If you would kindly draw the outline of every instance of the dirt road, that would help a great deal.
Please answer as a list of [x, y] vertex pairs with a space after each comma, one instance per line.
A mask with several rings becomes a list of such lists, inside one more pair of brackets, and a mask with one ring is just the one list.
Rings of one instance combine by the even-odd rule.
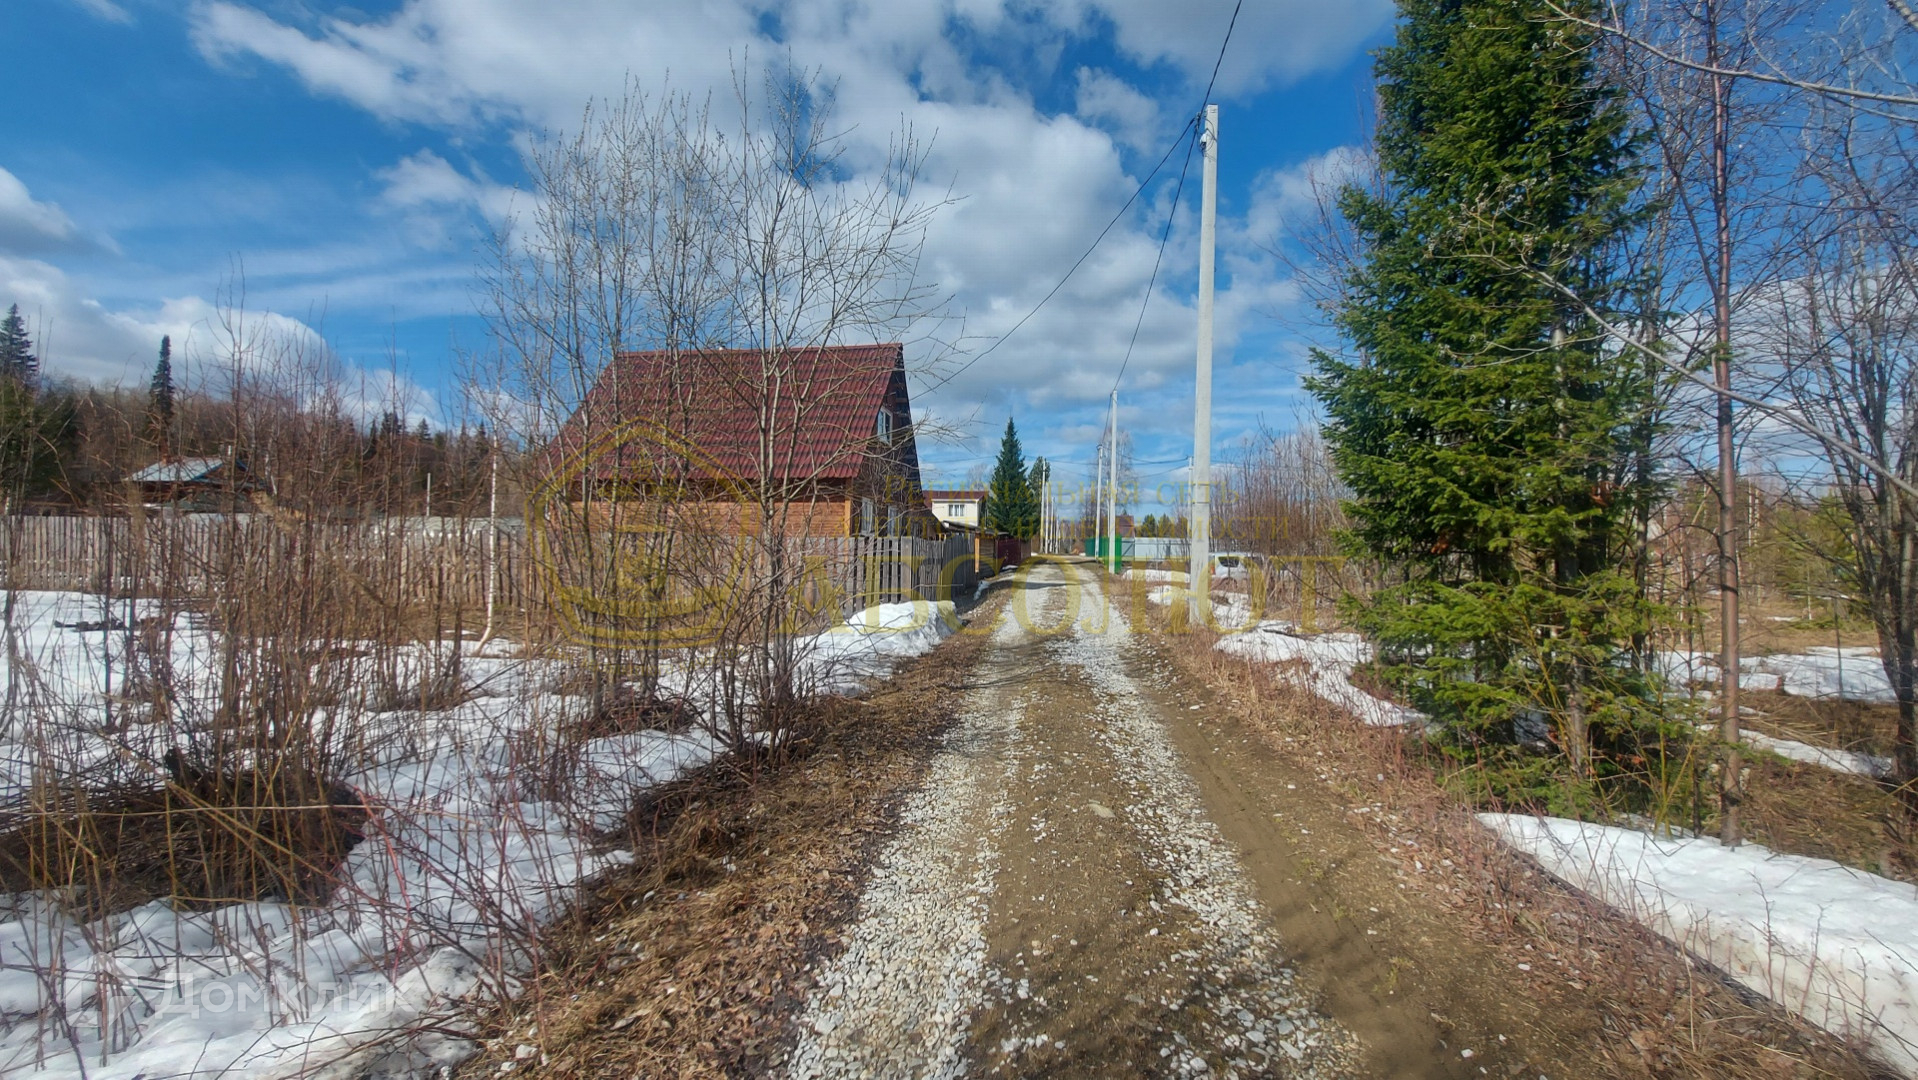
[[1483, 1062], [1442, 1043], [1425, 1010], [1349, 987], [1317, 985], [1289, 951], [1283, 928], [1312, 901], [1294, 889], [1298, 846], [1281, 838], [1289, 824], [1258, 809], [1244, 787], [1221, 779], [1203, 728], [1205, 706], [1184, 701], [1117, 610], [1105, 605], [1090, 566], [1041, 566], [1018, 584], [974, 677], [966, 706], [873, 868], [843, 950], [822, 970], [787, 1068], [793, 1077], [1048, 1076], [1480, 1076]]

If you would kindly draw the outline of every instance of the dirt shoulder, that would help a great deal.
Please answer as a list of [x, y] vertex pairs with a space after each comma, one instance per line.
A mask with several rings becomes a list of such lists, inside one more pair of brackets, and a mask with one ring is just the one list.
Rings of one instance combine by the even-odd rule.
[[[751, 782], [719, 771], [663, 790], [637, 815], [633, 866], [600, 882], [572, 915], [545, 931], [540, 969], [509, 1007], [485, 1019], [483, 1051], [460, 1068], [460, 1077], [498, 1076], [503, 1071], [546, 1077], [679, 1077], [767, 1075], [782, 1066], [791, 1043], [790, 1019], [812, 990], [812, 963], [837, 948], [838, 932], [851, 915], [874, 847], [891, 829], [899, 800], [919, 782], [941, 733], [952, 720], [986, 640], [982, 634], [961, 633], [925, 657], [902, 665], [864, 698], [823, 701], [793, 760]], [[973, 625], [990, 625], [1003, 601], [995, 598], [972, 613]]]
[[[1330, 1011], [1365, 1040], [1380, 1075], [1415, 1075], [1419, 1060], [1439, 1062], [1458, 1075], [1577, 1077], [1866, 1077], [1873, 1071], [1845, 1047], [1763, 1002], [1751, 1001], [1643, 929], [1572, 892], [1500, 846], [1407, 755], [1401, 732], [1365, 727], [1317, 698], [1276, 680], [1269, 669], [1215, 652], [1204, 634], [1171, 635], [1163, 617], [1153, 617], [1158, 634], [1142, 642], [1172, 675], [1160, 691], [1198, 705], [1173, 732], [1223, 831], [1243, 851], [1249, 872], [1268, 896], [1299, 895], [1304, 904], [1272, 903], [1288, 947], [1327, 994]], [[1388, 1042], [1389, 1031], [1422, 1012], [1432, 1040], [1428, 1047]]]

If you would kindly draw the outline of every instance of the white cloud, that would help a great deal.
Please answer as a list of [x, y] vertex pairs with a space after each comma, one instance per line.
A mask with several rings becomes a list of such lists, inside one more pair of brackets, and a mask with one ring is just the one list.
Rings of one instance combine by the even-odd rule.
[[501, 116], [554, 125], [575, 118], [588, 97], [617, 90], [626, 72], [674, 72], [686, 86], [725, 87], [730, 70], [729, 47], [757, 40], [757, 8], [737, 3], [686, 4], [639, 8], [619, 0], [590, 0], [530, 6], [515, 0], [411, 0], [386, 20], [319, 19], [312, 34], [229, 0], [201, 0], [191, 11], [193, 41], [204, 55], [219, 60], [250, 55], [287, 68], [315, 92], [342, 98], [383, 118], [460, 126]]
[[165, 299], [153, 308], [112, 308], [87, 295], [85, 287], [46, 262], [0, 256], [0, 295], [19, 305], [46, 377], [139, 388], [149, 378], [162, 336], [171, 336], [176, 376], [184, 385], [222, 391], [236, 366], [302, 397], [330, 393], [349, 415], [367, 421], [392, 408], [412, 422], [422, 417], [441, 422], [439, 402], [401, 371], [360, 367], [335, 356], [319, 332], [305, 321], [270, 310], [243, 310], [234, 303], [192, 295]]
[[[1230, 45], [1218, 74], [1218, 91], [1229, 97], [1339, 65], [1369, 36], [1390, 23], [1393, 7], [1391, 0], [1253, 0], [1242, 5]], [[1237, 0], [1184, 0], [1178, 4], [1158, 0], [1083, 0], [1060, 8], [1074, 11], [1082, 21], [1095, 13], [1112, 23], [1120, 48], [1141, 62], [1170, 62], [1201, 88], [1210, 77]]]
[[1123, 144], [1143, 154], [1158, 148], [1160, 108], [1156, 102], [1109, 72], [1080, 67], [1077, 73], [1076, 111], [1080, 118], [1109, 129]]
[[73, 0], [77, 5], [100, 20], [122, 25], [129, 25], [134, 21], [132, 15], [126, 8], [112, 0]]
[[18, 255], [35, 255], [111, 248], [111, 243], [83, 233], [57, 204], [34, 200], [26, 185], [5, 168], [0, 168], [0, 253]]
[[405, 216], [410, 237], [416, 245], [428, 248], [449, 248], [461, 226], [471, 226], [475, 213], [487, 227], [502, 228], [508, 224], [517, 203], [524, 206], [524, 197], [514, 188], [493, 183], [482, 175], [467, 175], [431, 150], [422, 150], [375, 174], [383, 186], [379, 200], [387, 207]]
[[1262, 172], [1254, 181], [1251, 202], [1246, 218], [1244, 236], [1259, 244], [1274, 248], [1281, 243], [1287, 230], [1308, 227], [1341, 186], [1364, 180], [1374, 166], [1369, 150], [1355, 144], [1333, 148], [1289, 167]]
[[110, 384], [135, 384], [144, 381], [156, 359], [161, 336], [172, 336], [176, 357], [225, 361], [236, 339], [246, 341], [254, 355], [289, 344], [309, 350], [319, 344], [318, 335], [301, 321], [271, 312], [250, 312], [233, 333], [228, 330], [238, 313], [198, 296], [167, 298], [154, 308], [111, 308], [90, 296], [87, 289], [56, 267], [41, 261], [0, 256], [0, 294], [19, 304], [46, 375]]
[[[279, 21], [235, 0], [197, 0], [190, 17], [193, 41], [209, 59], [262, 62], [285, 69], [316, 94], [345, 100], [383, 120], [437, 126], [463, 138], [475, 131], [515, 135], [574, 127], [587, 100], [618, 94], [629, 79], [646, 91], [669, 85], [711, 98], [718, 123], [731, 123], [734, 73], [774, 59], [819, 72], [837, 89], [841, 126], [850, 131], [845, 164], [862, 176], [877, 166], [902, 122], [932, 140], [924, 190], [962, 200], [935, 219], [921, 276], [951, 294], [971, 345], [982, 349], [1031, 310], [1092, 241], [1139, 181], [1127, 173], [1119, 148], [1152, 149], [1164, 138], [1165, 107], [1106, 69], [1076, 70], [1076, 116], [1043, 117], [1016, 73], [979, 64], [954, 42], [969, 35], [1012, 39], [1044, 69], [1066, 35], [1110, 32], [1123, 54], [1145, 65], [1167, 64], [1187, 82], [1181, 100], [1210, 76], [1232, 0], [1078, 0], [1049, 6], [989, 0], [848, 4], [833, 0], [715, 0], [702, 4], [634, 5], [626, 0], [564, 0], [533, 6], [514, 0], [403, 0], [389, 15]], [[1124, 357], [1157, 252], [1161, 215], [1141, 206], [1018, 335], [920, 405], [944, 416], [999, 415], [1016, 400], [1049, 409], [1097, 407]], [[1225, 99], [1341, 64], [1391, 17], [1390, 0], [1257, 0], [1244, 6], [1219, 83]], [[378, 172], [380, 209], [403, 218], [415, 244], [444, 249], [457, 220], [501, 221], [513, 195], [473, 167], [423, 149]], [[1127, 382], [1148, 394], [1175, 394], [1190, 370], [1194, 312], [1167, 284], [1188, 281], [1196, 255], [1190, 223], [1180, 220], [1128, 369]], [[1218, 334], [1222, 364], [1247, 323], [1290, 294], [1272, 261], [1221, 243], [1230, 285], [1220, 296]], [[1245, 223], [1264, 228], [1288, 207], [1285, 185], [1255, 197]]]

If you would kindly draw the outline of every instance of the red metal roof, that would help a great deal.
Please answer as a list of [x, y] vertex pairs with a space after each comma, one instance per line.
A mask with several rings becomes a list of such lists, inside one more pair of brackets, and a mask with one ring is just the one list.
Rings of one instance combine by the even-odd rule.
[[[696, 452], [695, 476], [750, 481], [759, 479], [761, 449], [770, 450], [769, 478], [782, 481], [845, 480], [858, 476], [872, 453], [877, 415], [896, 379], [897, 425], [909, 423], [901, 343], [822, 347], [775, 354], [758, 350], [653, 351], [621, 353], [608, 365], [548, 450], [551, 465], [561, 468], [579, 452], [632, 421], [642, 421], [688, 442]], [[593, 470], [602, 477], [653, 468], [654, 452], [644, 438], [616, 437], [594, 450]], [[909, 462], [916, 474], [916, 453]]]

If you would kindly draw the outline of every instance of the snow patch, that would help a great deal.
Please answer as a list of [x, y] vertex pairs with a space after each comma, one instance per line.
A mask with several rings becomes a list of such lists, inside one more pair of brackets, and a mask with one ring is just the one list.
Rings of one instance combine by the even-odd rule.
[[1753, 844], [1728, 849], [1712, 839], [1665, 840], [1646, 833], [1571, 820], [1486, 813], [1478, 818], [1506, 843], [1536, 859], [1545, 870], [1633, 918], [1737, 980], [1831, 1033], [1858, 1040], [1906, 1076], [1918, 1076], [1918, 888], [1822, 860], [1775, 853]]
[[[560, 752], [548, 744], [551, 731], [584, 715], [586, 699], [555, 692], [569, 677], [560, 661], [514, 659], [517, 647], [498, 641], [462, 644], [461, 673], [473, 696], [453, 709], [358, 713], [378, 754], [347, 779], [380, 809], [366, 840], [347, 859], [332, 902], [307, 909], [261, 901], [182, 911], [160, 901], [89, 923], [74, 922], [44, 895], [0, 896], [0, 1075], [27, 1069], [44, 1078], [423, 1075], [467, 1057], [471, 1045], [450, 1035], [393, 1039], [468, 995], [511, 989], [511, 972], [527, 968], [532, 931], [561, 914], [585, 880], [632, 857], [598, 847], [593, 835], [617, 824], [639, 793], [717, 759], [728, 747], [705, 732], [642, 731], [596, 739]], [[158, 777], [157, 760], [178, 731], [156, 723], [113, 732], [100, 722], [125, 667], [129, 623], [162, 617], [156, 605], [73, 593], [14, 593], [16, 653], [0, 656], [0, 685], [16, 677], [45, 695], [39, 731], [0, 731], [0, 797], [15, 797], [48, 765], [91, 778]], [[853, 693], [900, 661], [930, 651], [959, 625], [951, 603], [883, 604], [794, 643], [805, 684], [816, 693]], [[217, 688], [218, 637], [194, 619], [179, 615], [170, 629], [173, 675], [195, 695]], [[401, 683], [430, 671], [426, 645], [400, 655]], [[711, 714], [695, 687], [681, 685], [697, 713]]]
[[[1802, 653], [1785, 653], [1741, 658], [1739, 682], [1740, 689], [1776, 691], [1800, 697], [1878, 703], [1896, 703], [1896, 697], [1876, 650], [1865, 647], [1813, 647]], [[1657, 663], [1667, 681], [1673, 685], [1716, 684], [1719, 680], [1718, 656], [1713, 653], [1678, 650], [1658, 652]]]
[[1890, 776], [1895, 765], [1891, 759], [1859, 752], [1827, 748], [1796, 741], [1776, 738], [1752, 731], [1741, 731], [1741, 740], [1757, 748], [1775, 753], [1792, 760], [1821, 766], [1835, 771], [1877, 779]]

